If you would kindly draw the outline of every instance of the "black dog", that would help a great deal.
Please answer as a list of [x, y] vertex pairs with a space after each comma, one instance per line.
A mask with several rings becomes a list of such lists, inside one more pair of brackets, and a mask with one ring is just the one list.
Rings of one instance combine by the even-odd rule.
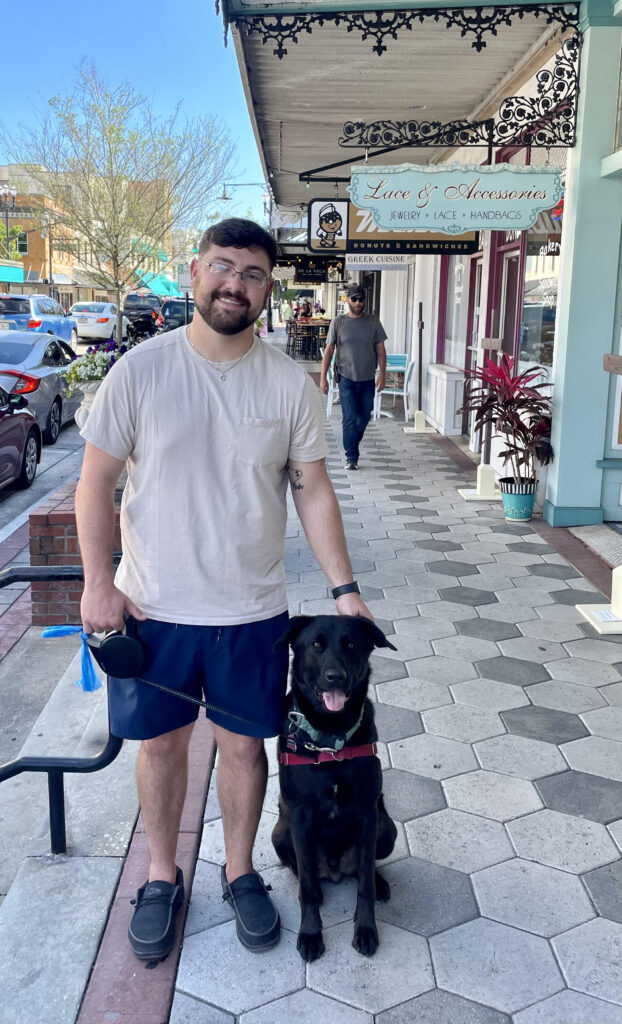
[[294, 616], [279, 643], [292, 643], [294, 655], [291, 689], [287, 696], [279, 740], [280, 780], [279, 818], [271, 837], [280, 860], [298, 876], [301, 919], [297, 947], [304, 961], [314, 961], [325, 951], [319, 907], [322, 901], [321, 878], [339, 882], [344, 875], [357, 876], [358, 884], [353, 947], [366, 957], [375, 954], [378, 944], [374, 900], [387, 901], [391, 895], [389, 885], [375, 869], [375, 860], [387, 857], [393, 849], [397, 833], [396, 826], [386, 812], [382, 796], [382, 770], [374, 749], [377, 738], [373, 707], [367, 695], [370, 672], [369, 657], [374, 647], [394, 647], [374, 623], [362, 617]]

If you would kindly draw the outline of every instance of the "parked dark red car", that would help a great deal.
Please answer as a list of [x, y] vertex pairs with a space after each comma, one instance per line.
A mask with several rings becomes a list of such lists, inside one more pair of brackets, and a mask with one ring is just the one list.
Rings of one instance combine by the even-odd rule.
[[21, 488], [27, 488], [33, 483], [41, 456], [42, 442], [41, 431], [36, 418], [27, 408], [27, 399], [22, 395], [10, 395], [0, 387], [0, 489], [14, 482]]

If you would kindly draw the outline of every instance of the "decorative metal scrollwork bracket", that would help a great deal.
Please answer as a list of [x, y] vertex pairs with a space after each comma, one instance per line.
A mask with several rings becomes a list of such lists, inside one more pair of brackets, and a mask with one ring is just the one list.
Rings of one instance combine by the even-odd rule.
[[447, 122], [410, 120], [406, 121], [379, 120], [368, 124], [362, 121], [345, 123], [338, 144], [345, 148], [356, 147], [374, 152], [398, 149], [404, 147], [470, 147], [519, 145], [540, 148], [571, 147], [575, 144], [580, 46], [580, 36], [576, 35], [566, 41], [556, 55], [552, 70], [544, 69], [536, 74], [537, 96], [511, 96], [502, 101], [495, 119], [472, 122], [462, 119]]
[[310, 34], [315, 26], [322, 27], [325, 23], [345, 24], [348, 32], [360, 32], [362, 40], [373, 39], [372, 51], [381, 56], [387, 49], [386, 40], [398, 38], [398, 34], [404, 30], [412, 31], [415, 24], [431, 20], [444, 23], [448, 29], [458, 28], [462, 37], [470, 37], [473, 48], [479, 52], [487, 46], [485, 35], [496, 36], [498, 27], [502, 25], [510, 26], [515, 19], [521, 20], [530, 15], [541, 19], [547, 24], [558, 24], [562, 30], [577, 30], [579, 9], [577, 4], [539, 4], [519, 5], [473, 8], [438, 8], [328, 12], [304, 12], [289, 14], [248, 14], [243, 11], [228, 12], [226, 24], [234, 24], [245, 33], [259, 33], [264, 44], [273, 43], [275, 56], [282, 60], [288, 53], [287, 42], [297, 43], [303, 31]]

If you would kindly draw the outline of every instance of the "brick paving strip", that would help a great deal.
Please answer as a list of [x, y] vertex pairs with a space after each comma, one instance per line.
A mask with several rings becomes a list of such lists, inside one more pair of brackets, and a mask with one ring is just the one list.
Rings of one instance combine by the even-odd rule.
[[172, 1001], [181, 943], [203, 826], [203, 817], [215, 753], [215, 745], [210, 725], [205, 717], [200, 717], [193, 732], [190, 748], [188, 790], [182, 817], [178, 847], [178, 865], [183, 869], [185, 885], [185, 899], [177, 918], [177, 935], [175, 947], [167, 959], [151, 969], [132, 955], [126, 932], [134, 909], [129, 901], [148, 877], [149, 853], [141, 815], [134, 832], [96, 959], [77, 1019], [76, 1024], [161, 1024], [167, 1021]]

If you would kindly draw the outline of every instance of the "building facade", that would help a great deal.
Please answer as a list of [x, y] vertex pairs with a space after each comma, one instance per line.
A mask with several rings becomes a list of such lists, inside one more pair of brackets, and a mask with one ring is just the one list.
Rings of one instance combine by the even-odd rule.
[[538, 364], [553, 387], [553, 462], [542, 476], [539, 496], [546, 519], [553, 525], [572, 526], [622, 520], [622, 364], [609, 357], [622, 355], [622, 157], [621, 100], [622, 2], [587, 0], [575, 5], [459, 5], [434, 9], [418, 4], [346, 5], [338, 12], [324, 4], [270, 3], [261, 7], [225, 0], [223, 15], [234, 41], [260, 153], [277, 207], [304, 209], [312, 197], [346, 200], [352, 164], [476, 165], [501, 164], [516, 167], [556, 167], [564, 179], [564, 195], [554, 208], [541, 212], [529, 230], [481, 230], [475, 253], [418, 253], [405, 272], [375, 272], [373, 298], [389, 335], [388, 349], [418, 357], [421, 322], [423, 407], [430, 422], [445, 435], [466, 435], [474, 452], [480, 444], [467, 417], [458, 414], [466, 372], [486, 357], [486, 339], [500, 339], [500, 348], [522, 367]]

